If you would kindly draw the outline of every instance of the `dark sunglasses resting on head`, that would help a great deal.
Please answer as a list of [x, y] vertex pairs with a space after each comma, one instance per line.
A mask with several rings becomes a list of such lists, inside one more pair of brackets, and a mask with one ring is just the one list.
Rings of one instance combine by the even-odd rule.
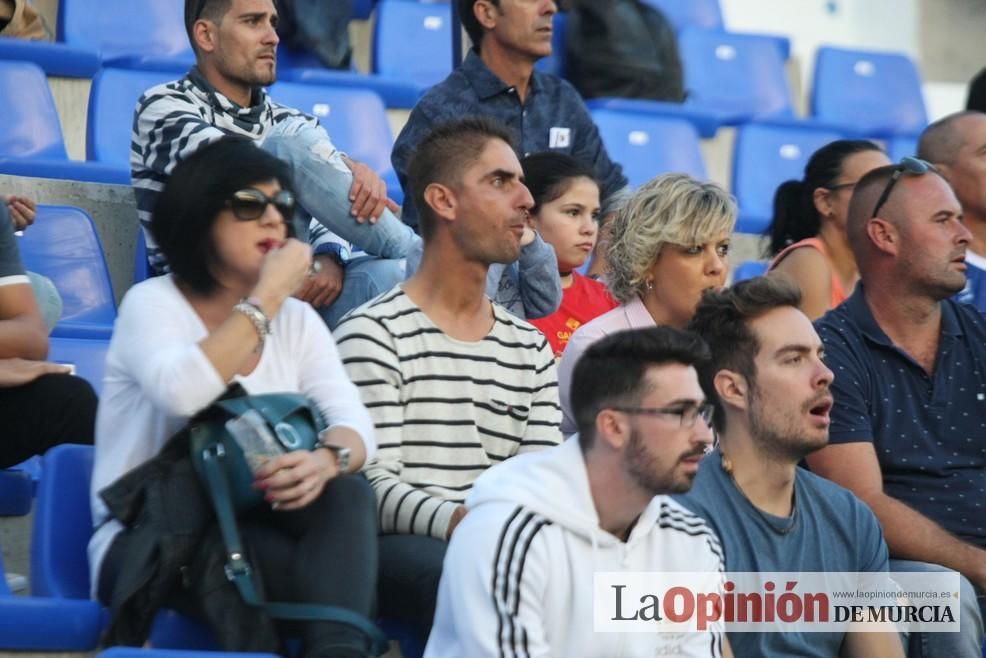
[[899, 178], [904, 174], [916, 176], [922, 175], [931, 171], [938, 171], [931, 163], [916, 157], [910, 156], [904, 156], [896, 167], [874, 208], [871, 218], [875, 218], [887, 201], [891, 193]]

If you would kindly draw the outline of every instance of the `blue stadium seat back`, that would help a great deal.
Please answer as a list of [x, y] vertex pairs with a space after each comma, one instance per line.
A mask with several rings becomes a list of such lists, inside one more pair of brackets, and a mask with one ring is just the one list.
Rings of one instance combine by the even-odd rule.
[[87, 159], [129, 169], [134, 112], [139, 98], [149, 89], [158, 85], [178, 79], [180, 75], [170, 72], [104, 68], [94, 77], [90, 93], [87, 121]]
[[[7, 516], [24, 516], [31, 511], [34, 495], [34, 485], [31, 474], [16, 468], [0, 469], [0, 517]], [[0, 583], [0, 589], [6, 586], [5, 582]]]
[[237, 652], [207, 651], [179, 650], [159, 648], [154, 648], [120, 647], [112, 647], [97, 654], [97, 658], [279, 658], [273, 654]]
[[4, 117], [0, 123], [0, 157], [7, 157], [64, 160], [68, 159], [57, 111], [43, 70], [34, 63], [22, 61], [0, 61], [0, 116]]
[[91, 51], [58, 43], [9, 38], [0, 39], [0, 61], [8, 61], [12, 60], [33, 62], [42, 68], [46, 75], [75, 78], [90, 78], [99, 70], [101, 63], [97, 55]]
[[424, 88], [430, 87], [442, 81], [452, 70], [452, 40], [451, 7], [449, 3], [418, 2], [413, 0], [382, 0], [378, 3], [372, 51], [372, 71], [385, 76], [404, 79]]
[[731, 33], [686, 27], [679, 35], [679, 48], [684, 69], [687, 103], [736, 114], [739, 120], [768, 117], [794, 117], [792, 97], [782, 54], [776, 37]]
[[567, 16], [565, 12], [559, 12], [553, 17], [552, 36], [552, 54], [539, 60], [534, 66], [538, 71], [564, 78], [567, 72], [566, 42], [565, 35]]
[[101, 393], [105, 370], [106, 356], [109, 346], [109, 339], [91, 338], [71, 338], [52, 336], [49, 340], [49, 349], [48, 360], [55, 363], [69, 365], [74, 368], [76, 376], [83, 378], [91, 384], [97, 394]]
[[764, 261], [752, 260], [748, 260], [738, 265], [733, 274], [733, 284], [737, 283], [741, 281], [765, 275], [768, 267], [768, 263]]
[[149, 639], [152, 646], [162, 650], [200, 651], [220, 651], [220, 646], [213, 631], [203, 622], [183, 615], [171, 609], [161, 609], [155, 616], [151, 629]]
[[353, 0], [353, 19], [360, 20], [367, 20], [371, 15], [377, 3], [377, 0]]
[[175, 0], [100, 0], [97, 7], [89, 0], [59, 0], [58, 40], [71, 45], [90, 49], [98, 52], [103, 61], [121, 57], [145, 56], [191, 60], [192, 52], [184, 26], [183, 3]]
[[375, 92], [364, 89], [337, 87], [324, 85], [283, 82], [270, 87], [271, 98], [279, 103], [296, 108], [316, 117], [327, 132], [334, 145], [358, 161], [365, 163], [384, 178], [392, 197], [396, 194], [403, 198], [390, 160], [393, 138], [383, 101]]
[[888, 156], [892, 162], [898, 162], [903, 156], [913, 156], [917, 155], [919, 137], [916, 135], [896, 135], [887, 139], [886, 148]]
[[881, 137], [898, 133], [919, 134], [928, 121], [919, 73], [913, 61], [904, 54], [863, 51], [822, 46], [817, 52], [814, 71], [811, 106], [812, 115], [823, 122], [846, 126], [861, 135]]
[[6, 583], [4, 566], [0, 557], [0, 651], [65, 652], [88, 652], [96, 649], [101, 631], [108, 617], [96, 601], [55, 599], [32, 596], [12, 596]]
[[283, 79], [286, 71], [291, 69], [304, 68], [313, 68], [318, 69], [325, 68], [316, 55], [303, 49], [297, 49], [289, 47], [282, 41], [277, 50], [277, 64], [278, 78]]
[[661, 173], [682, 172], [701, 180], [707, 179], [706, 169], [699, 145], [698, 135], [691, 123], [683, 119], [664, 117], [643, 112], [622, 111], [607, 109], [592, 109], [591, 115], [599, 130], [610, 157], [622, 165], [631, 186], [636, 187]]
[[50, 278], [62, 298], [63, 306], [62, 317], [51, 335], [74, 337], [108, 337], [116, 317], [116, 305], [109, 274], [100, 241], [92, 220], [84, 210], [67, 206], [39, 205], [37, 219], [18, 241], [25, 268]]
[[772, 218], [774, 193], [780, 184], [788, 179], [801, 179], [808, 160], [817, 149], [844, 136], [836, 131], [805, 125], [758, 123], [746, 123], [737, 129], [734, 151], [732, 189], [739, 206], [739, 219], [736, 230], [743, 233], [763, 233]]
[[94, 450], [92, 446], [62, 444], [51, 449], [44, 455], [44, 474], [39, 487], [35, 512], [31, 551], [31, 571], [30, 575], [32, 595], [68, 599], [88, 599], [90, 587], [87, 547], [92, 531], [90, 504], [90, 487]]
[[723, 16], [719, 0], [643, 0], [646, 4], [650, 5], [662, 12], [678, 32], [689, 27], [694, 27], [711, 30], [724, 30]]
[[139, 228], [137, 232], [134, 259], [134, 270], [132, 280], [133, 284], [139, 283], [151, 277], [153, 273], [148, 260], [146, 241], [143, 230]]

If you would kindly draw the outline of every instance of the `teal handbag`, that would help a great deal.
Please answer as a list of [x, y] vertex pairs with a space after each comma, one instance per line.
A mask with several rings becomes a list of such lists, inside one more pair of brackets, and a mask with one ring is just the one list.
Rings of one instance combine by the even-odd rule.
[[263, 492], [252, 487], [254, 477], [242, 449], [227, 428], [227, 422], [252, 411], [259, 415], [285, 452], [314, 449], [325, 423], [316, 407], [301, 394], [287, 393], [249, 395], [237, 384], [230, 387], [222, 397], [196, 416], [189, 425], [191, 460], [211, 500], [226, 550], [226, 576], [237, 588], [242, 598], [248, 605], [260, 607], [272, 618], [301, 621], [330, 621], [350, 626], [362, 632], [370, 640], [372, 655], [381, 655], [388, 650], [388, 639], [375, 624], [364, 616], [347, 609], [329, 605], [264, 602], [260, 597], [251, 577], [252, 571], [238, 531], [235, 513], [247, 510], [263, 502]]
[[239, 444], [227, 429], [227, 421], [241, 417], [248, 412], [255, 412], [254, 418], [260, 417], [284, 453], [296, 450], [312, 450], [317, 445], [319, 433], [327, 427], [318, 409], [303, 395], [292, 393], [279, 393], [247, 396], [240, 385], [233, 385], [221, 398], [195, 417], [189, 426], [192, 461], [200, 478], [205, 480], [204, 465], [206, 452], [222, 453], [216, 461], [228, 484], [229, 496], [235, 511], [243, 512], [263, 502], [263, 492], [253, 487], [254, 477], [247, 460]]

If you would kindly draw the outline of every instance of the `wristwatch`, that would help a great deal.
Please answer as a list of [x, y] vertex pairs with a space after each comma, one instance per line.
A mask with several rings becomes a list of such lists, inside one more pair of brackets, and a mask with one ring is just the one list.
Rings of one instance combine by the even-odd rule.
[[340, 473], [348, 473], [351, 461], [351, 448], [320, 442], [319, 443], [316, 448], [325, 448], [335, 455]]

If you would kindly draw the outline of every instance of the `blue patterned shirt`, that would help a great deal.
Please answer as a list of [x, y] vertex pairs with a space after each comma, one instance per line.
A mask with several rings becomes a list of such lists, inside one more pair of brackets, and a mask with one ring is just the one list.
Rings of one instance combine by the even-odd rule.
[[414, 227], [417, 223], [417, 214], [407, 189], [408, 166], [417, 145], [435, 126], [451, 120], [478, 115], [494, 118], [504, 123], [513, 131], [521, 156], [550, 150], [567, 154], [593, 169], [604, 200], [627, 186], [628, 182], [619, 165], [611, 161], [596, 127], [576, 90], [567, 82], [553, 75], [534, 71], [525, 102], [521, 103], [515, 88], [506, 84], [488, 69], [476, 52], [472, 50], [461, 65], [442, 82], [430, 89], [414, 108], [393, 149], [392, 163], [405, 193], [402, 219]]
[[830, 431], [830, 443], [872, 442], [879, 461], [886, 494], [907, 504], [953, 534], [973, 544], [986, 548], [986, 316], [971, 306], [948, 300], [942, 302], [941, 332], [934, 371], [930, 376], [915, 360], [891, 341], [872, 315], [860, 284], [848, 300], [815, 323], [826, 349], [825, 361], [835, 374], [832, 390], [835, 400]]

